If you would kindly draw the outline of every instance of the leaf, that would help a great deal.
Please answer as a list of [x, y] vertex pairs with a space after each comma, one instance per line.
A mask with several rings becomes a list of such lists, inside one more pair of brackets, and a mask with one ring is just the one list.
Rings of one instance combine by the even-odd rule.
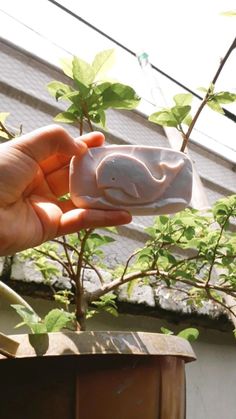
[[192, 122], [192, 116], [189, 114], [183, 119], [182, 124], [184, 124], [188, 126], [190, 126], [190, 125]]
[[236, 10], [229, 10], [231, 11], [227, 11], [220, 13], [220, 15], [228, 17], [236, 16]]
[[149, 116], [148, 120], [162, 126], [177, 127], [178, 125], [178, 124], [170, 109], [164, 109], [162, 110], [154, 113]]
[[0, 121], [3, 125], [4, 124], [7, 118], [10, 114], [9, 112], [0, 112]]
[[32, 310], [29, 309], [22, 305], [18, 304], [12, 304], [11, 307], [13, 307], [15, 310], [23, 320], [25, 324], [34, 323], [36, 323], [40, 321], [41, 320], [39, 316]]
[[185, 106], [176, 106], [171, 108], [171, 111], [178, 124], [179, 126], [185, 118], [186, 118], [189, 113], [191, 109], [191, 106], [187, 105]]
[[101, 235], [97, 233], [91, 233], [89, 237], [88, 241], [93, 242], [94, 246], [97, 247], [104, 245], [108, 243], [114, 242], [116, 240], [110, 236], [102, 235]]
[[134, 89], [129, 86], [119, 83], [113, 83], [102, 92], [103, 105], [100, 107], [105, 110], [109, 108], [124, 109], [132, 109], [136, 107], [139, 103], [140, 101], [140, 96], [139, 98], [134, 90]]
[[218, 103], [223, 104], [227, 104], [232, 103], [236, 101], [236, 94], [230, 92], [224, 91], [217, 93], [214, 94], [214, 98]]
[[108, 50], [102, 51], [97, 54], [94, 59], [92, 64], [93, 72], [94, 70], [95, 79], [101, 78], [113, 65], [115, 61], [115, 51], [114, 49], [110, 49]]
[[161, 215], [158, 217], [161, 224], [166, 225], [168, 223], [169, 219], [169, 217], [164, 215]]
[[61, 309], [53, 309], [45, 316], [44, 321], [44, 322], [47, 332], [55, 332], [59, 331], [65, 327], [66, 327], [69, 322], [74, 318], [74, 313], [67, 312]]
[[98, 112], [100, 117], [100, 123], [101, 125], [105, 130], [106, 126], [106, 117], [105, 112], [101, 110], [101, 111]]
[[78, 57], [74, 57], [72, 64], [73, 78], [80, 83], [81, 83], [87, 87], [87, 86], [93, 82], [95, 75], [95, 73], [91, 65], [86, 62]]
[[96, 306], [97, 310], [97, 312], [102, 311], [100, 310], [105, 311], [112, 315], [117, 317], [118, 315], [117, 306], [115, 301], [117, 297], [116, 295], [112, 293], [107, 293], [109, 294], [104, 295], [97, 301], [93, 301], [92, 304]]
[[169, 335], [173, 335], [174, 334], [173, 331], [169, 330], [168, 328], [162, 327], [160, 329], [163, 334]]
[[195, 235], [195, 228], [194, 228], [190, 226], [186, 228], [184, 232], [184, 236], [185, 236], [187, 240], [191, 240]]
[[61, 67], [64, 73], [65, 74], [69, 77], [73, 79], [73, 75], [72, 64], [73, 58], [71, 57], [67, 58], [64, 58], [60, 60]]
[[3, 141], [5, 141], [5, 139], [9, 139], [10, 139], [10, 136], [5, 132], [1, 130], [1, 127], [0, 129], [0, 138], [4, 139]]
[[65, 111], [66, 112], [62, 112], [56, 115], [56, 117], [54, 117], [54, 121], [64, 123], [75, 123], [73, 122], [77, 121], [77, 115], [76, 117], [73, 113]]
[[35, 334], [40, 334], [47, 333], [47, 331], [46, 327], [44, 323], [39, 323], [41, 322], [33, 324], [30, 325], [31, 331]]
[[136, 285], [138, 282], [139, 281], [135, 279], [133, 280], [128, 282], [127, 285], [127, 293], [129, 298], [130, 298]]
[[65, 95], [66, 94], [73, 92], [73, 89], [69, 86], [68, 85], [58, 81], [53, 81], [47, 84], [47, 88], [50, 94], [58, 100], [60, 97]]
[[207, 105], [213, 110], [216, 112], [221, 113], [219, 114], [224, 114], [224, 112], [222, 108], [218, 102], [214, 98], [212, 99], [207, 101]]
[[179, 332], [177, 336], [185, 339], [189, 341], [190, 342], [192, 342], [198, 339], [199, 333], [198, 329], [194, 328], [187, 328]]
[[199, 87], [196, 89], [202, 92], [207, 93], [208, 91], [208, 89], [204, 87]]
[[16, 311], [23, 320], [23, 322], [22, 322], [15, 327], [19, 327], [24, 325], [28, 326], [33, 333], [46, 333], [46, 328], [44, 324], [42, 322], [39, 316], [32, 310], [22, 305], [16, 304], [12, 305], [11, 305]]
[[193, 99], [193, 95], [189, 93], [185, 94], [178, 94], [173, 97], [175, 98], [173, 98], [177, 106], [184, 106], [189, 105], [191, 104]]

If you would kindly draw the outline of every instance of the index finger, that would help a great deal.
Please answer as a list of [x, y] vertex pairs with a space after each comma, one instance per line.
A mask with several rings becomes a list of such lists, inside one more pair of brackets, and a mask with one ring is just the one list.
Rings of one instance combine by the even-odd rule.
[[[66, 166], [68, 166], [72, 156], [67, 156], [63, 154], [55, 154], [47, 159], [40, 163], [40, 166], [45, 174], [50, 174], [59, 170], [65, 167]], [[99, 132], [95, 132], [87, 134], [86, 134], [74, 139], [75, 142], [79, 141], [84, 143], [88, 148], [101, 146], [104, 142], [105, 139], [103, 134]], [[77, 154], [77, 157], [81, 157], [84, 153], [79, 156]], [[58, 174], [55, 173], [56, 178]]]
[[[11, 146], [16, 148], [36, 161], [36, 162], [45, 166], [45, 163], [48, 159], [49, 172], [67, 164], [73, 155], [82, 156], [87, 150], [87, 143], [90, 144], [102, 143], [104, 137], [102, 133], [98, 132], [92, 132], [75, 140], [63, 127], [55, 125], [51, 125], [46, 127], [41, 128], [19, 138], [14, 141]], [[84, 141], [82, 141], [84, 137]]]

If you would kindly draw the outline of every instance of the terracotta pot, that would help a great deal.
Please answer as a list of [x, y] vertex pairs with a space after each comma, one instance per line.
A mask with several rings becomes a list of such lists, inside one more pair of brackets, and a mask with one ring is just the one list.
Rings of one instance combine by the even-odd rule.
[[149, 333], [132, 332], [69, 332], [65, 333], [53, 333], [46, 335], [15, 335], [11, 337], [20, 343], [16, 353], [16, 359], [8, 359], [0, 354], [0, 392], [1, 396], [0, 409], [0, 418], [5, 419], [157, 419], [184, 419], [186, 414], [185, 409], [185, 362], [193, 361], [195, 356], [188, 342], [178, 337]]

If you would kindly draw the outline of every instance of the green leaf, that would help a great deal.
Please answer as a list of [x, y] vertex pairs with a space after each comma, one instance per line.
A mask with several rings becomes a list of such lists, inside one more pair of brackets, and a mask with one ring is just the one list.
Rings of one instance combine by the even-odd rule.
[[108, 50], [102, 51], [97, 54], [94, 59], [92, 64], [93, 72], [94, 70], [95, 79], [101, 78], [113, 65], [115, 61], [115, 51], [114, 49], [110, 49]]
[[117, 306], [115, 301], [117, 297], [116, 295], [112, 293], [107, 293], [109, 294], [104, 295], [97, 301], [93, 301], [92, 304], [96, 306], [96, 308], [97, 312], [101, 311], [105, 311], [114, 316], [118, 316]]
[[185, 118], [186, 118], [189, 113], [191, 109], [191, 106], [187, 105], [185, 106], [176, 106], [171, 108], [171, 111], [178, 124], [179, 126]]
[[95, 73], [91, 65], [86, 62], [78, 57], [74, 57], [72, 64], [73, 78], [80, 83], [81, 83], [86, 86], [87, 86], [93, 82], [95, 75]]
[[36, 323], [40, 321], [41, 320], [39, 316], [32, 310], [22, 305], [18, 304], [12, 304], [11, 307], [13, 307], [15, 310], [23, 320], [25, 324], [34, 323]]
[[44, 322], [47, 332], [55, 332], [59, 331], [68, 325], [68, 324], [74, 317], [74, 313], [70, 313], [65, 311], [61, 309], [53, 309], [45, 316], [44, 321]]
[[177, 127], [178, 125], [178, 123], [172, 113], [170, 109], [164, 109], [162, 110], [154, 113], [149, 116], [148, 120], [162, 126]]
[[213, 110], [216, 112], [221, 113], [219, 114], [224, 114], [224, 112], [222, 108], [218, 102], [218, 101], [213, 98], [214, 99], [211, 99], [207, 101], [207, 105]]
[[40, 323], [31, 324], [30, 326], [28, 325], [31, 329], [31, 331], [35, 334], [40, 334], [47, 333], [47, 331], [46, 327], [44, 323], [42, 323], [38, 322]]
[[106, 115], [104, 111], [103, 110], [99, 110], [101, 111], [98, 111], [98, 113], [100, 117], [100, 123], [103, 128], [106, 128]]
[[188, 126], [190, 126], [190, 125], [192, 122], [192, 116], [189, 114], [183, 119], [182, 124], [184, 124]]
[[193, 99], [193, 95], [189, 93], [185, 94], [178, 94], [173, 97], [175, 98], [173, 98], [177, 106], [184, 106], [189, 105], [191, 104]]
[[60, 60], [61, 67], [64, 73], [65, 74], [69, 77], [73, 79], [73, 75], [72, 64], [73, 58], [71, 57], [69, 58], [64, 58]]
[[200, 92], [207, 93], [208, 91], [208, 89], [204, 87], [198, 87], [197, 90], [202, 91]]
[[192, 342], [198, 339], [199, 333], [198, 329], [194, 328], [187, 328], [179, 332], [177, 336], [185, 339], [189, 341], [190, 342]]
[[223, 104], [227, 104], [232, 103], [236, 101], [236, 94], [230, 92], [224, 91], [217, 93], [214, 94], [214, 98], [218, 103]]
[[194, 228], [190, 226], [186, 228], [184, 232], [184, 236], [185, 236], [187, 240], [191, 240], [195, 235], [195, 228]]
[[74, 123], [78, 118], [73, 113], [65, 111], [60, 113], [54, 117], [54, 121], [64, 123]]
[[47, 84], [47, 88], [50, 94], [58, 100], [61, 97], [69, 93], [73, 92], [73, 89], [69, 86], [68, 85], [58, 81], [53, 81]]
[[15, 327], [19, 327], [24, 325], [28, 326], [33, 333], [46, 333], [46, 328], [44, 324], [42, 322], [39, 316], [32, 310], [22, 305], [16, 304], [12, 305], [11, 305], [16, 311], [23, 320], [23, 322], [22, 322]]
[[169, 330], [168, 328], [162, 327], [160, 329], [163, 334], [169, 335], [173, 335], [174, 334], [173, 331]]
[[127, 284], [127, 293], [129, 298], [130, 298], [135, 287], [138, 282], [138, 280], [134, 279], [136, 280], [129, 281]]
[[236, 16], [236, 10], [229, 10], [231, 11], [227, 11], [220, 13], [222, 16], [233, 17], [231, 16]]
[[95, 85], [94, 89], [97, 93], [98, 92], [99, 95], [105, 91], [106, 89], [110, 88], [110, 87], [113, 83], [106, 81], [107, 82], [100, 83]]
[[5, 141], [5, 139], [10, 139], [10, 136], [5, 132], [1, 130], [1, 127], [0, 130], [0, 138], [4, 139], [2, 140]]
[[169, 217], [164, 215], [161, 215], [158, 217], [161, 224], [166, 225], [168, 223], [169, 219]]
[[9, 112], [0, 112], [0, 121], [3, 125], [4, 124], [7, 118], [10, 114]]
[[139, 104], [140, 100], [133, 88], [129, 86], [119, 83], [114, 83], [109, 86], [102, 92], [103, 104], [101, 107], [104, 110], [109, 108], [124, 109], [132, 109], [134, 108]]

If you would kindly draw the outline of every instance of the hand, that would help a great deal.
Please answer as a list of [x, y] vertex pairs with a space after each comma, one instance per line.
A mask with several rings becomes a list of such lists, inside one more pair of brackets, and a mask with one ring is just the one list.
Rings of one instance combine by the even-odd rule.
[[80, 209], [76, 208], [71, 201], [59, 201], [58, 198], [69, 192], [69, 163], [73, 154], [81, 158], [88, 148], [103, 145], [104, 137], [102, 133], [95, 132], [82, 136], [78, 139], [73, 139], [67, 131], [58, 125], [51, 125], [0, 145], [0, 255], [8, 255], [32, 247], [59, 236], [75, 232], [85, 228], [92, 228], [125, 224], [131, 221], [131, 215], [124, 211], [109, 211]]

